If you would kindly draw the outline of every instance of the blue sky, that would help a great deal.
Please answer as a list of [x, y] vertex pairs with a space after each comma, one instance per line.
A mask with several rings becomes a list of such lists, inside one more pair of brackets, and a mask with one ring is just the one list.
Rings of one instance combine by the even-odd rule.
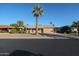
[[[39, 5], [43, 8], [44, 12], [42, 16], [40, 16], [38, 22], [39, 20], [39, 24], [49, 24], [51, 21], [54, 25], [55, 23], [55, 26], [60, 26], [69, 25], [74, 21], [79, 20], [79, 4], [57, 4], [53, 3], [55, 4], [52, 3], [50, 4], [41, 4]], [[25, 25], [27, 24], [34, 25], [35, 25], [36, 20], [34, 19], [37, 19], [33, 16], [32, 11], [32, 10], [35, 5], [35, 4], [21, 3], [17, 4], [16, 2], [15, 4], [13, 3], [14, 4], [10, 3], [4, 4], [6, 3], [2, 4], [0, 2], [0, 22], [1, 26], [3, 24], [12, 24], [17, 22], [17, 20], [23, 20]]]

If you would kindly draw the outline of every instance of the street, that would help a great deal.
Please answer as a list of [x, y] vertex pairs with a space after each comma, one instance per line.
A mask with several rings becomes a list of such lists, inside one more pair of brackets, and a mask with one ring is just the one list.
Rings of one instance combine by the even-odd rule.
[[56, 56], [54, 55], [58, 56], [62, 56], [66, 55], [64, 56], [73, 55], [78, 55], [79, 57], [79, 40], [73, 39], [66, 40], [66, 39], [61, 40], [63, 39], [57, 40], [36, 40], [30, 39], [32, 40], [26, 40], [23, 39], [21, 40], [22, 39], [18, 40], [11, 39], [13, 40], [8, 40], [4, 39], [6, 40], [0, 40], [0, 53], [5, 53], [5, 55], [8, 55], [12, 52], [16, 50], [21, 50], [30, 51], [37, 54], [39, 53], [46, 56], [46, 55], [49, 56]]
[[65, 35], [65, 36], [61, 34], [54, 34], [53, 36], [51, 35], [52, 36], [48, 35], [50, 36], [46, 35], [40, 36], [42, 35], [35, 37], [37, 36], [31, 36], [30, 38], [29, 34], [27, 37], [24, 33], [23, 35], [21, 34], [22, 35], [16, 34], [15, 35], [11, 34], [10, 36], [6, 36], [10, 34], [5, 35], [7, 34], [3, 34], [2, 37], [0, 33], [0, 55], [8, 55], [14, 51], [17, 50], [23, 50], [32, 52], [36, 54], [41, 54], [45, 56], [70, 56], [74, 55], [72, 56], [76, 55], [74, 56], [78, 55], [79, 57], [79, 39], [75, 39], [71, 36], [72, 37], [66, 37], [69, 35]]

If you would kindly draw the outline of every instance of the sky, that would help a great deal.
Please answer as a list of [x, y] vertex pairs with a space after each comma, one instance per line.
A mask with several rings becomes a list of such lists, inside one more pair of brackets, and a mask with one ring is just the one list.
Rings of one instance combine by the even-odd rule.
[[[79, 20], [79, 4], [69, 4], [65, 3], [64, 5], [64, 3], [60, 3], [58, 4], [54, 3], [48, 4], [49, 3], [45, 3], [43, 4], [39, 4], [43, 9], [44, 11], [42, 16], [39, 16], [38, 21], [39, 24], [48, 25], [49, 25], [51, 21], [55, 26], [60, 26], [71, 25], [73, 21], [75, 21]], [[0, 3], [0, 25], [4, 25], [7, 24], [7, 25], [16, 23], [18, 19], [19, 20], [23, 20], [25, 25], [27, 24], [31, 25], [35, 25], [36, 21], [36, 19], [33, 15], [32, 13], [33, 7], [37, 4], [27, 3]]]

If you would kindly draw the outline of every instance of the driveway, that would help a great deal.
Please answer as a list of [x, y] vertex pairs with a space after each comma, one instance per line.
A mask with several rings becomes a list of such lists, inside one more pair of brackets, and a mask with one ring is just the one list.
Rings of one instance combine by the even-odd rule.
[[43, 35], [51, 36], [52, 37], [56, 37], [56, 38], [58, 37], [62, 37], [64, 39], [68, 38], [69, 39], [79, 39], [79, 37], [74, 35], [69, 34], [65, 34], [57, 33], [44, 33]]

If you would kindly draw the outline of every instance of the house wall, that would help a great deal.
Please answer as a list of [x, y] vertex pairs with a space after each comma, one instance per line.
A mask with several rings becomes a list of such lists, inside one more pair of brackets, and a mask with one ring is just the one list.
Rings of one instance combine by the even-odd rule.
[[44, 33], [47, 33], [54, 32], [54, 29], [52, 28], [44, 28]]
[[[38, 33], [47, 33], [54, 32], [54, 29], [52, 28], [40, 28], [42, 29], [38, 29]], [[33, 29], [28, 29], [28, 33], [35, 33], [37, 31], [35, 29], [31, 30]]]
[[[31, 30], [33, 29], [29, 30], [28, 29], [28, 33], [35, 33], [37, 31], [35, 29]], [[39, 28], [38, 33], [41, 33], [41, 29], [40, 30]]]

